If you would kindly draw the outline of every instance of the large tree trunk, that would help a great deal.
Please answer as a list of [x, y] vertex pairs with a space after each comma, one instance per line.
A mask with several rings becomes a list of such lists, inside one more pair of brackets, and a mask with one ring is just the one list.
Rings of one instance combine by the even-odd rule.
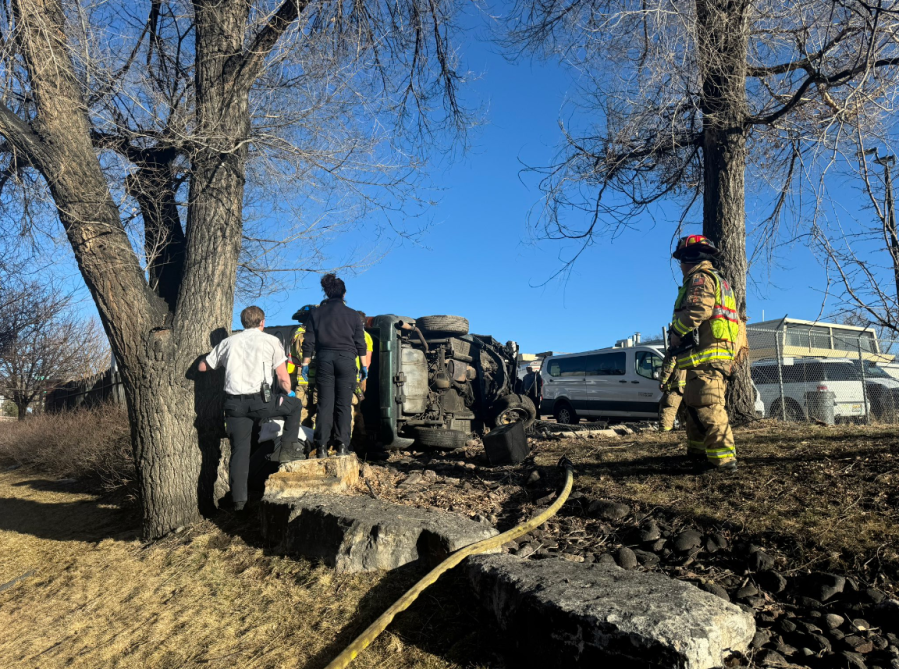
[[221, 73], [228, 57], [240, 52], [248, 5], [240, 0], [197, 7], [198, 75], [198, 121], [209, 134], [197, 155], [198, 177], [192, 184], [183, 274], [176, 306], [171, 304], [172, 285], [162, 286], [163, 299], [151, 289], [130, 245], [92, 145], [87, 112], [66, 45], [64, 14], [59, 0], [15, 0], [16, 19], [38, 115], [31, 126], [6, 109], [0, 109], [0, 132], [31, 159], [46, 179], [86, 285], [92, 294], [123, 376], [144, 514], [144, 536], [154, 538], [199, 519], [199, 508], [212, 500], [222, 423], [220, 393], [208, 392], [221, 378], [214, 374], [195, 379], [196, 360], [229, 332], [233, 302], [233, 290], [241, 232], [245, 140], [249, 126], [247, 92], [209, 84]]
[[[703, 198], [703, 234], [716, 243], [721, 250], [719, 265], [721, 272], [734, 289], [740, 316], [745, 318], [746, 308], [745, 186], [746, 139], [744, 127], [747, 114], [746, 91], [746, 63], [748, 40], [749, 0], [696, 0], [697, 16], [697, 49], [701, 67], [702, 85], [704, 185]], [[752, 417], [755, 397], [749, 374], [748, 361], [734, 369], [728, 393], [728, 410], [734, 420], [741, 421]]]
[[285, 0], [249, 44], [245, 44], [250, 4], [243, 0], [195, 0], [195, 126], [185, 154], [191, 165], [187, 226], [182, 237], [170, 167], [176, 157], [165, 146], [155, 151], [132, 147], [127, 156], [141, 168], [125, 186], [140, 202], [147, 231], [146, 243], [160, 255], [148, 267], [149, 283], [133, 251], [93, 147], [89, 117], [70, 56], [61, 0], [13, 0], [17, 34], [28, 72], [36, 118], [30, 124], [0, 104], [0, 133], [41, 172], [48, 184], [83, 277], [93, 297], [123, 377], [144, 514], [144, 535], [153, 539], [199, 519], [199, 510], [212, 504], [222, 437], [221, 374], [196, 374], [196, 361], [230, 331], [238, 256], [242, 237], [242, 208], [250, 126], [249, 91], [271, 49], [307, 3]]

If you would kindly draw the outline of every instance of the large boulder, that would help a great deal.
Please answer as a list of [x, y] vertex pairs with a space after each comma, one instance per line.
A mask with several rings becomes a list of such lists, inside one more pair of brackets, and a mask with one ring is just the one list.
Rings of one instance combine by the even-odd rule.
[[311, 493], [322, 493], [326, 492], [341, 493], [352, 487], [359, 480], [359, 463], [354, 453], [346, 456], [329, 457], [321, 459], [315, 458], [285, 462], [280, 464], [278, 471], [270, 475], [266, 481], [264, 499], [270, 502], [291, 500], [299, 498]]
[[558, 559], [527, 561], [508, 555], [470, 557], [468, 571], [474, 590], [484, 605], [493, 612], [517, 649], [533, 666], [562, 667], [613, 666], [617, 668], [704, 669], [723, 666], [725, 657], [732, 651], [746, 651], [755, 634], [754, 618], [735, 606], [690, 584], [656, 573], [625, 570], [605, 564], [580, 564]]
[[280, 550], [322, 560], [337, 571], [346, 573], [392, 569], [420, 559], [434, 564], [455, 550], [498, 534], [490, 524], [476, 522], [452, 513], [393, 504], [367, 497], [312, 493], [294, 499], [264, 498], [261, 511], [263, 535]]

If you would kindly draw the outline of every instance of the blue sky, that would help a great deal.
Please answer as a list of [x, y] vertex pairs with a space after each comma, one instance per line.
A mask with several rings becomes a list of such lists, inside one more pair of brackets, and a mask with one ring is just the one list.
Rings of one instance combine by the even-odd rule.
[[[382, 261], [361, 274], [346, 276], [348, 304], [369, 314], [393, 313], [414, 317], [431, 314], [458, 314], [470, 318], [472, 332], [490, 334], [502, 341], [516, 339], [526, 352], [586, 350], [610, 345], [635, 332], [656, 336], [668, 319], [678, 285], [670, 259], [673, 224], [644, 220], [641, 229], [589, 248], [566, 281], [548, 280], [561, 266], [559, 257], [573, 246], [549, 241], [535, 241], [528, 227], [528, 212], [541, 199], [534, 176], [519, 174], [523, 164], [548, 165], [561, 141], [558, 120], [575, 84], [569, 72], [556, 65], [525, 61], [513, 64], [504, 60], [483, 29], [470, 32], [463, 53], [468, 68], [482, 76], [466, 86], [469, 103], [486, 106], [485, 124], [473, 132], [471, 151], [431, 174], [433, 182], [443, 190], [432, 213], [433, 225], [420, 247], [408, 244], [392, 251]], [[749, 295], [748, 310], [752, 322], [783, 316], [812, 319], [818, 317], [825, 274], [809, 252], [800, 245], [783, 251], [779, 268], [758, 267], [754, 275], [759, 284]], [[311, 276], [298, 289], [258, 301], [271, 324], [285, 324], [297, 306], [321, 300], [317, 277]], [[330, 250], [338, 257], [348, 242], [337, 242]]]
[[[395, 246], [380, 262], [361, 273], [343, 275], [348, 285], [347, 303], [370, 314], [394, 313], [415, 318], [427, 314], [457, 314], [469, 317], [472, 332], [518, 341], [525, 352], [586, 350], [607, 346], [638, 331], [654, 337], [668, 320], [679, 282], [670, 259], [673, 222], [641, 220], [637, 229], [614, 240], [604, 240], [585, 252], [566, 281], [550, 280], [572, 245], [535, 239], [528, 225], [529, 210], [541, 200], [535, 176], [519, 174], [524, 164], [547, 165], [556, 153], [560, 144], [559, 117], [569, 113], [564, 104], [575, 92], [571, 72], [556, 65], [526, 60], [510, 64], [490, 42], [484, 19], [469, 17], [471, 25], [460, 53], [468, 70], [480, 75], [463, 89], [469, 105], [484, 108], [483, 124], [472, 132], [469, 152], [437, 163], [429, 173], [439, 201], [427, 216], [432, 226], [419, 245], [408, 243]], [[825, 274], [804, 245], [780, 249], [778, 267], [753, 267], [754, 284], [747, 299], [751, 323], [788, 315], [811, 320], [820, 316]], [[317, 275], [307, 275], [294, 290], [271, 294], [254, 301], [266, 311], [269, 325], [290, 324], [290, 315], [301, 305], [322, 299]], [[335, 240], [328, 248], [333, 263], [338, 265], [361, 246], [378, 242], [356, 233]], [[857, 211], [855, 191], [844, 190], [841, 207]], [[246, 303], [236, 302], [234, 327], [240, 327], [237, 315]], [[88, 298], [82, 302], [87, 312], [93, 311]], [[688, 231], [701, 231], [697, 224]]]

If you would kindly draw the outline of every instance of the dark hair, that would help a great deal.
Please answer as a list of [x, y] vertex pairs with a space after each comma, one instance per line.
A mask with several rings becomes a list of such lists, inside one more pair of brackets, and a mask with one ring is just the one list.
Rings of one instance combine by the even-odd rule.
[[265, 317], [263, 310], [257, 306], [253, 305], [246, 308], [241, 312], [240, 319], [243, 326], [248, 329], [256, 328], [261, 324]]
[[344, 282], [333, 273], [322, 276], [321, 285], [325, 294], [329, 299], [342, 298], [346, 295], [346, 288]]
[[367, 321], [367, 317], [364, 311], [358, 310], [357, 313], [359, 314], [362, 321], [363, 326], [365, 326]]

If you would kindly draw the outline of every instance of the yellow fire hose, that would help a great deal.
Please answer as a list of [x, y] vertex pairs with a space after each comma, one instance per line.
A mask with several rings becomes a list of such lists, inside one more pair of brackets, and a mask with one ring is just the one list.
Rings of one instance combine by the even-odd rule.
[[498, 535], [467, 546], [452, 554], [420, 580], [352, 642], [343, 652], [327, 665], [326, 669], [343, 669], [377, 638], [392, 621], [397, 614], [407, 609], [427, 587], [431, 585], [445, 572], [454, 567], [467, 557], [494, 548], [535, 529], [557, 513], [569, 496], [573, 483], [572, 463], [564, 456], [558, 464], [566, 470], [566, 477], [563, 489], [556, 500], [546, 509], [526, 522]]

